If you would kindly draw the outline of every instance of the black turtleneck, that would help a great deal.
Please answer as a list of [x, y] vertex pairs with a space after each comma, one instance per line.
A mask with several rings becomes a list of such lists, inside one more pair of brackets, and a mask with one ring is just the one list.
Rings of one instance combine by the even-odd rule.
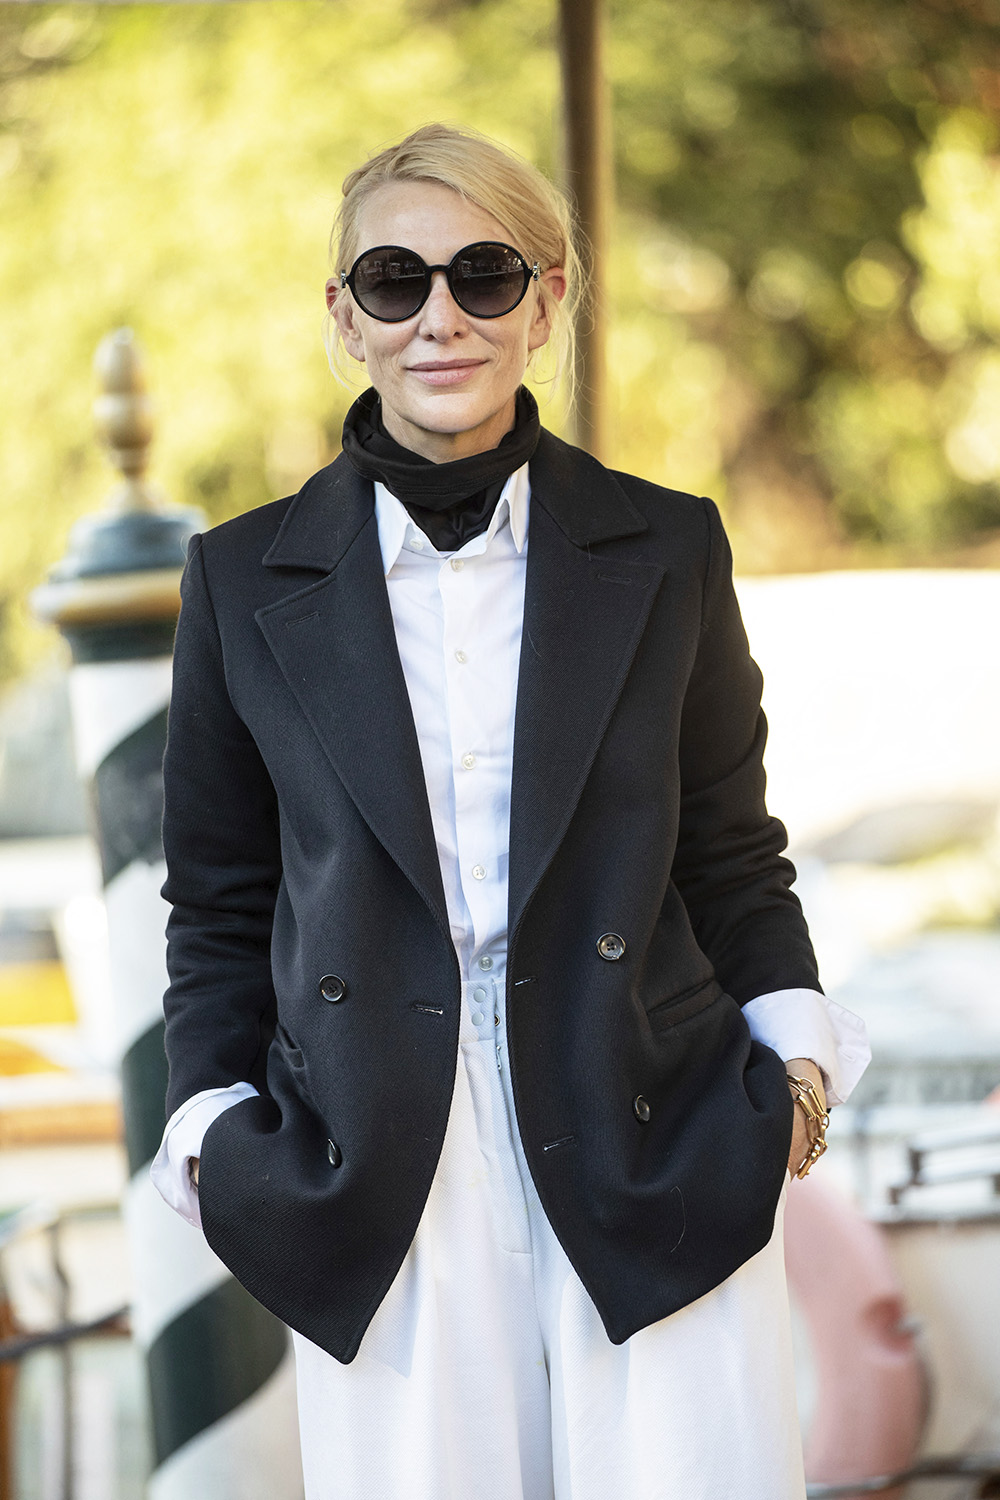
[[522, 386], [517, 394], [514, 426], [495, 449], [439, 465], [403, 447], [384, 429], [379, 396], [373, 388], [363, 393], [350, 409], [344, 423], [343, 450], [355, 469], [364, 477], [382, 482], [401, 501], [411, 518], [439, 551], [452, 551], [487, 529], [506, 479], [532, 457], [539, 439], [540, 427], [537, 404], [529, 391]]

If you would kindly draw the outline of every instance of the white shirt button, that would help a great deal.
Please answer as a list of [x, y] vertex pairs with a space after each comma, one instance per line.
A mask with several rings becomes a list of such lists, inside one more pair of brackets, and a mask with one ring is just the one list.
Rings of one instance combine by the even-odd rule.
[[410, 540], [410, 544], [412, 548], [419, 551], [424, 549], [424, 541], [422, 537], [418, 535], [413, 535]]
[[481, 1004], [487, 999], [487, 990], [481, 986], [476, 986], [473, 991], [473, 996], [476, 1001]]
[[484, 955], [479, 958], [478, 963], [479, 968], [484, 971], [490, 971], [493, 967], [493, 960], [491, 956], [487, 955]]
[[466, 752], [461, 758], [461, 766], [467, 770], [476, 767], [476, 757], [474, 753], [470, 752]]
[[472, 1022], [477, 1026], [483, 1024], [484, 1016], [482, 1012], [477, 1010], [472, 1015]]
[[466, 653], [461, 649], [455, 651], [454, 656], [456, 661], [460, 664], [465, 664], [468, 659]]
[[477, 863], [472, 869], [472, 875], [477, 880], [481, 880], [485, 879], [487, 873], [485, 867]]
[[461, 571], [464, 567], [464, 560], [456, 558], [450, 560], [450, 568], [456, 573]]

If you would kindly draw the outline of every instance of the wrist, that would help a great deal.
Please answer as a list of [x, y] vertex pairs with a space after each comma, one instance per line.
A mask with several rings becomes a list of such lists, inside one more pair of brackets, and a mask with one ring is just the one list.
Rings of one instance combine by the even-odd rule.
[[825, 1111], [828, 1108], [824, 1075], [818, 1064], [810, 1057], [797, 1057], [785, 1060], [786, 1075], [808, 1079], [814, 1086]]
[[796, 1166], [794, 1159], [790, 1161], [789, 1168], [793, 1175], [799, 1179], [804, 1178], [827, 1149], [826, 1135], [829, 1119], [821, 1082], [817, 1082], [810, 1074], [817, 1070], [813, 1067], [809, 1073], [798, 1074], [791, 1071], [785, 1072], [796, 1110], [801, 1112], [804, 1121], [805, 1147], [801, 1157]]

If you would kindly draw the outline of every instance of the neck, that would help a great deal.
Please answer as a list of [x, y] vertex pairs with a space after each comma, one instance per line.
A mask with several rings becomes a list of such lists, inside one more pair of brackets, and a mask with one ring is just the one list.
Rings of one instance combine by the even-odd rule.
[[347, 413], [343, 431], [343, 449], [348, 460], [362, 477], [385, 484], [398, 498], [440, 551], [450, 551], [486, 529], [508, 476], [531, 459], [541, 434], [537, 406], [529, 391], [521, 387], [514, 399], [511, 418], [481, 424], [476, 430], [477, 442], [469, 432], [436, 434], [399, 420], [398, 412], [385, 411], [374, 388], [362, 394]]
[[401, 417], [386, 404], [382, 402], [382, 422], [389, 435], [408, 450], [436, 464], [452, 462], [494, 449], [515, 425], [516, 402], [513, 396], [508, 405], [502, 410], [475, 427], [454, 432], [438, 432], [420, 427]]

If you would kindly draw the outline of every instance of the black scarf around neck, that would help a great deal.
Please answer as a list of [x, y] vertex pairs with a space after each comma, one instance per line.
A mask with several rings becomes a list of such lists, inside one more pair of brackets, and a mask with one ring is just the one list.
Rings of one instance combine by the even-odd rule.
[[452, 551], [487, 529], [506, 479], [533, 456], [541, 432], [537, 404], [529, 391], [521, 386], [516, 399], [515, 425], [495, 449], [439, 465], [403, 447], [384, 429], [380, 398], [373, 388], [363, 393], [350, 409], [343, 425], [343, 451], [355, 469], [364, 477], [382, 482], [403, 504], [411, 518], [439, 551]]

